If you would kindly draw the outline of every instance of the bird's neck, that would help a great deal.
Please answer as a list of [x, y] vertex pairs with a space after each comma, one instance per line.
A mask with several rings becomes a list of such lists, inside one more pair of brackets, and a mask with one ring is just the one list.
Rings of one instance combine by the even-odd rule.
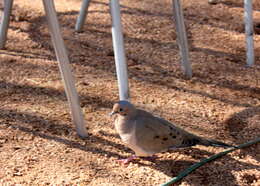
[[131, 117], [127, 116], [120, 116], [116, 119], [118, 120], [116, 123], [116, 130], [120, 133], [129, 133], [131, 130], [132, 132], [133, 126], [134, 121], [130, 121], [132, 120]]

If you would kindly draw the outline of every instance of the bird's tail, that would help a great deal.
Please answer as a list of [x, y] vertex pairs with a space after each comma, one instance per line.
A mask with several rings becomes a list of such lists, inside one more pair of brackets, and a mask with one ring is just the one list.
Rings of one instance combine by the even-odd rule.
[[235, 147], [233, 146], [219, 141], [213, 140], [203, 139], [201, 137], [198, 144], [206, 146], [210, 146], [221, 147], [226, 148]]

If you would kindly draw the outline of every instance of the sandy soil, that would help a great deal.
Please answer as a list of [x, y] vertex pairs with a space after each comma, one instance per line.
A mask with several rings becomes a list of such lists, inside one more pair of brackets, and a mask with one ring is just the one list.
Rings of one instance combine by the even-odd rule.
[[[41, 1], [15, 0], [6, 49], [1, 51], [0, 65], [0, 185], [26, 185], [156, 185], [164, 183], [192, 164], [224, 149], [200, 146], [159, 154], [159, 159], [154, 162], [139, 160], [126, 167], [120, 165], [114, 160], [129, 156], [133, 153], [122, 144], [113, 127], [113, 120], [107, 115], [118, 98], [118, 92], [111, 38], [111, 19], [109, 13], [108, 1], [102, 0], [95, 1], [90, 5], [89, 16], [82, 33], [75, 33], [74, 27], [81, 0], [56, 0], [56, 7], [75, 76], [88, 131], [90, 135], [87, 139], [78, 138], [72, 123], [56, 59], [46, 23]], [[194, 75], [191, 80], [185, 79], [180, 70], [178, 48], [176, 41], [176, 35], [172, 19], [171, 1], [133, 0], [122, 0], [122, 20], [124, 29], [125, 43], [130, 78], [131, 100], [136, 105], [163, 117], [198, 135], [234, 144], [240, 144], [260, 136], [260, 35], [255, 36], [256, 65], [252, 68], [245, 67], [245, 48], [243, 18], [243, 0], [227, 0], [214, 6], [208, 5], [207, 0], [183, 0], [183, 6], [190, 47], [190, 53]], [[198, 169], [175, 185], [228, 185], [260, 185], [260, 144], [231, 153]], [[254, 0], [254, 19], [260, 21], [260, 3]]]

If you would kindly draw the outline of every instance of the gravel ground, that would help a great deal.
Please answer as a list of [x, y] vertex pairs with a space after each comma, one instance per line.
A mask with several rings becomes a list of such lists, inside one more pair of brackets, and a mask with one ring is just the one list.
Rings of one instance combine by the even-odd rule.
[[[222, 148], [206, 147], [199, 146], [158, 154], [159, 158], [154, 162], [138, 160], [124, 167], [114, 160], [129, 156], [134, 153], [123, 145], [114, 129], [113, 119], [108, 116], [114, 102], [118, 101], [118, 91], [112, 46], [111, 29], [108, 1], [101, 0], [93, 1], [90, 6], [88, 18], [82, 33], [75, 33], [74, 27], [81, 0], [63, 0], [55, 1], [64, 38], [69, 54], [89, 134], [85, 140], [77, 136], [72, 122], [57, 63], [47, 27], [41, 1], [15, 0], [11, 20], [6, 50], [1, 50], [0, 65], [0, 185], [7, 185], [130, 185], [156, 185], [164, 183], [189, 166], [200, 160], [223, 150]], [[183, 7], [189, 42], [190, 54], [194, 75], [189, 81], [182, 74], [179, 63], [180, 59], [172, 16], [172, 8], [171, 1], [133, 0], [121, 0], [121, 9], [127, 59], [129, 70], [131, 101], [138, 106], [161, 116], [198, 135], [232, 144], [240, 144], [259, 137], [260, 131], [260, 35], [255, 35], [255, 43], [256, 65], [252, 68], [245, 67], [245, 44], [243, 18], [243, 0], [227, 0], [215, 5], [209, 5], [206, 0], [183, 0]], [[186, 177], [176, 185], [186, 186], [215, 185], [242, 185], [260, 185], [260, 145], [256, 144], [248, 148], [236, 151], [205, 165]], [[254, 21], [260, 20], [260, 2], [254, 0]]]

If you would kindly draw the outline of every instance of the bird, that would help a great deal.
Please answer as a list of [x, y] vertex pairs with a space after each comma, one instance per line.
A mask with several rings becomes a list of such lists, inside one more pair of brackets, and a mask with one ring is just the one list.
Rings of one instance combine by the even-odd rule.
[[115, 103], [112, 110], [110, 114], [111, 116], [116, 115], [114, 124], [116, 130], [124, 144], [135, 152], [135, 154], [125, 159], [119, 160], [121, 163], [126, 164], [137, 158], [147, 158], [151, 157], [156, 156], [155, 154], [168, 151], [168, 150], [193, 146], [198, 145], [221, 147], [228, 148], [233, 146], [219, 141], [207, 139], [196, 135], [191, 133], [172, 123], [162, 118], [156, 116], [144, 110], [136, 108], [133, 104], [125, 100], [122, 100]]

